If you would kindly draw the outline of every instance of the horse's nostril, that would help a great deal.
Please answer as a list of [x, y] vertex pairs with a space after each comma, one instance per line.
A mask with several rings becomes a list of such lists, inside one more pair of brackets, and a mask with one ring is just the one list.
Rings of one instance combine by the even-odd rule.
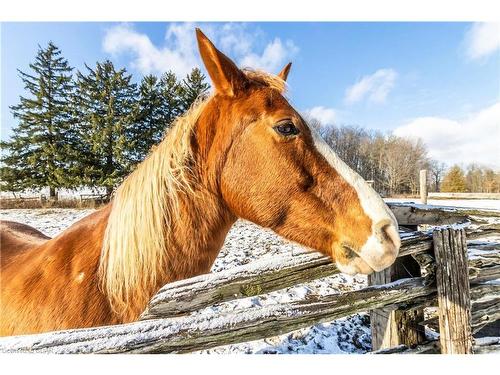
[[393, 264], [398, 255], [401, 243], [396, 224], [392, 220], [384, 219], [377, 223], [372, 228], [372, 234], [361, 249], [359, 255], [374, 271], [378, 272]]
[[378, 228], [376, 231], [377, 238], [382, 242], [390, 241], [390, 238], [387, 232], [387, 231], [390, 226], [390, 224], [384, 224], [383, 226], [379, 227]]
[[398, 251], [401, 243], [398, 231], [396, 226], [392, 222], [387, 220], [384, 220], [376, 224], [375, 231], [376, 235], [380, 242], [385, 243], [391, 243]]

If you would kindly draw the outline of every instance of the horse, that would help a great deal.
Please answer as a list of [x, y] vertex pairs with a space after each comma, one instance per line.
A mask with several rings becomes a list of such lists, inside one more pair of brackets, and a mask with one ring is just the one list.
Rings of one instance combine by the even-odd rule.
[[284, 238], [331, 257], [342, 272], [367, 274], [385, 269], [395, 261], [401, 244], [396, 219], [382, 199], [359, 175], [345, 164], [292, 106], [286, 97], [286, 81], [292, 63], [287, 64], [279, 74], [275, 75], [256, 70], [238, 68], [234, 62], [215, 47], [202, 31], [195, 29], [201, 59], [212, 82], [213, 92], [193, 105], [187, 113], [177, 118], [162, 140], [123, 182], [117, 189], [110, 203], [77, 222], [54, 238], [49, 238], [34, 228], [13, 222], [3, 222], [1, 234], [1, 310], [0, 335], [30, 334], [58, 330], [127, 323], [138, 319], [150, 299], [164, 284], [209, 272], [233, 223], [238, 219], [244, 219], [271, 230]]

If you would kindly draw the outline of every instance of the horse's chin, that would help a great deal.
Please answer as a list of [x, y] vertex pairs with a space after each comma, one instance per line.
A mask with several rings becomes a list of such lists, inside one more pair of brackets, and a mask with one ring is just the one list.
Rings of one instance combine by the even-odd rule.
[[352, 247], [345, 243], [340, 246], [334, 246], [332, 253], [337, 267], [341, 272], [346, 274], [353, 275], [359, 274], [368, 275], [374, 272], [374, 269], [356, 253]]
[[355, 257], [347, 262], [336, 261], [337, 268], [343, 273], [351, 275], [361, 274], [368, 275], [374, 272], [374, 271], [363, 259], [359, 257]]

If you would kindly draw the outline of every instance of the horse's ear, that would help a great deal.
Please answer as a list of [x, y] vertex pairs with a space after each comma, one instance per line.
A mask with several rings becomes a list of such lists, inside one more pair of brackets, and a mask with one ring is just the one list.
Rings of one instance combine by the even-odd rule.
[[290, 61], [280, 72], [277, 76], [283, 80], [284, 81], [286, 81], [291, 68], [292, 64]]
[[196, 28], [196, 33], [200, 55], [216, 90], [219, 93], [231, 96], [245, 87], [248, 81], [244, 73], [226, 56], [216, 48], [213, 44], [203, 33], [200, 29]]

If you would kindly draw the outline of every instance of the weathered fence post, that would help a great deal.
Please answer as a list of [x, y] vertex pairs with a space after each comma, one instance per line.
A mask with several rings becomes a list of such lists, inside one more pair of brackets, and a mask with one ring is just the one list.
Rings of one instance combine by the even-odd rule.
[[420, 199], [422, 204], [427, 204], [427, 195], [428, 197], [427, 188], [427, 170], [423, 169], [425, 170], [420, 170]]
[[[372, 351], [389, 348], [404, 344], [404, 345], [411, 346], [423, 343], [425, 339], [424, 327], [420, 324], [424, 319], [423, 309], [403, 310], [387, 308], [381, 308], [370, 311], [370, 319], [372, 339]], [[392, 266], [380, 272], [374, 273], [368, 276], [368, 285], [380, 285], [404, 278], [421, 276], [421, 270], [419, 264], [410, 256], [405, 256], [397, 259]]]
[[471, 307], [467, 255], [466, 235], [464, 229], [443, 228], [433, 231], [434, 248], [437, 267], [436, 277], [439, 311], [438, 310], [439, 320], [441, 350], [442, 354], [468, 354], [472, 353]]

